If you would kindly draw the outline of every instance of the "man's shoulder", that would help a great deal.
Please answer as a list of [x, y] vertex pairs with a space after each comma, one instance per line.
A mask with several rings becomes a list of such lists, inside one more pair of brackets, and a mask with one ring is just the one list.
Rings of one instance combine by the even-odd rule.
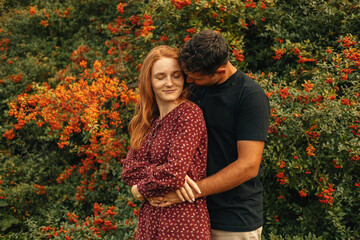
[[254, 79], [245, 73], [239, 70], [238, 69], [238, 73], [237, 80], [242, 82], [244, 87], [251, 89], [253, 88], [254, 89], [263, 90], [259, 83]]
[[204, 94], [205, 88], [196, 87], [195, 85], [191, 84], [189, 88], [189, 97], [188, 99], [192, 102], [198, 105], [200, 102], [201, 96]]
[[264, 95], [266, 96], [264, 89], [261, 86], [257, 81], [250, 77], [246, 74], [240, 71], [241, 75], [241, 83], [239, 83], [239, 87], [238, 91], [241, 91], [241, 95], [238, 96], [241, 98], [246, 98], [250, 96], [254, 96], [252, 97]]

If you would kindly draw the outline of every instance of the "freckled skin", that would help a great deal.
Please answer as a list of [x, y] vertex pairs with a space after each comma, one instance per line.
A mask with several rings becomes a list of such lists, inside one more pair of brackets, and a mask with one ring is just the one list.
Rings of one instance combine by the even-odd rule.
[[181, 94], [183, 89], [184, 83], [184, 78], [182, 74], [181, 69], [179, 65], [175, 59], [171, 58], [162, 58], [155, 62], [152, 68], [151, 82], [152, 88], [154, 92], [157, 104], [159, 108], [167, 108], [169, 109], [175, 107], [177, 104], [177, 100]]

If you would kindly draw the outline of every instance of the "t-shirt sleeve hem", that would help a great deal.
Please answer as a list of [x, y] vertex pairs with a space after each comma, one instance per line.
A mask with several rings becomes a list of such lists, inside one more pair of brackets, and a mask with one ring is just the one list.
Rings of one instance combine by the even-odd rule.
[[259, 135], [242, 135], [237, 137], [237, 141], [245, 141], [247, 140], [252, 141], [263, 141], [267, 142], [267, 136]]

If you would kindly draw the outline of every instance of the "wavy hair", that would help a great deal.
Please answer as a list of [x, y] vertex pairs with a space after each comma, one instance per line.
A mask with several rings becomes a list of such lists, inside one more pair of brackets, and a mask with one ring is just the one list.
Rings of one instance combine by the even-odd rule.
[[[160, 45], [152, 49], [148, 54], [143, 62], [139, 77], [139, 87], [140, 101], [136, 106], [134, 115], [132, 119], [129, 124], [130, 140], [131, 147], [135, 149], [139, 149], [143, 140], [146, 136], [153, 122], [159, 115], [159, 111], [154, 93], [151, 84], [152, 68], [155, 62], [162, 58], [170, 58], [174, 59], [178, 61], [179, 54], [178, 50], [172, 47], [164, 45]], [[185, 81], [183, 91], [177, 100], [186, 100], [188, 93], [188, 86]], [[185, 74], [184, 77], [185, 80]]]
[[225, 66], [229, 58], [230, 51], [228, 45], [222, 35], [212, 30], [204, 30], [194, 35], [193, 35], [191, 39], [187, 41], [183, 47], [180, 52], [179, 61], [181, 64], [183, 69], [191, 73], [214, 74], [220, 66]]

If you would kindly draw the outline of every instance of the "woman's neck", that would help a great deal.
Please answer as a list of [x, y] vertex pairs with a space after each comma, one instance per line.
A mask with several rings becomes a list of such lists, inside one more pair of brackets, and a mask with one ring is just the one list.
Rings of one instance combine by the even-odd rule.
[[172, 102], [165, 104], [158, 104], [159, 114], [159, 119], [162, 119], [164, 117], [170, 112], [182, 103], [184, 101], [179, 100], [179, 101]]

